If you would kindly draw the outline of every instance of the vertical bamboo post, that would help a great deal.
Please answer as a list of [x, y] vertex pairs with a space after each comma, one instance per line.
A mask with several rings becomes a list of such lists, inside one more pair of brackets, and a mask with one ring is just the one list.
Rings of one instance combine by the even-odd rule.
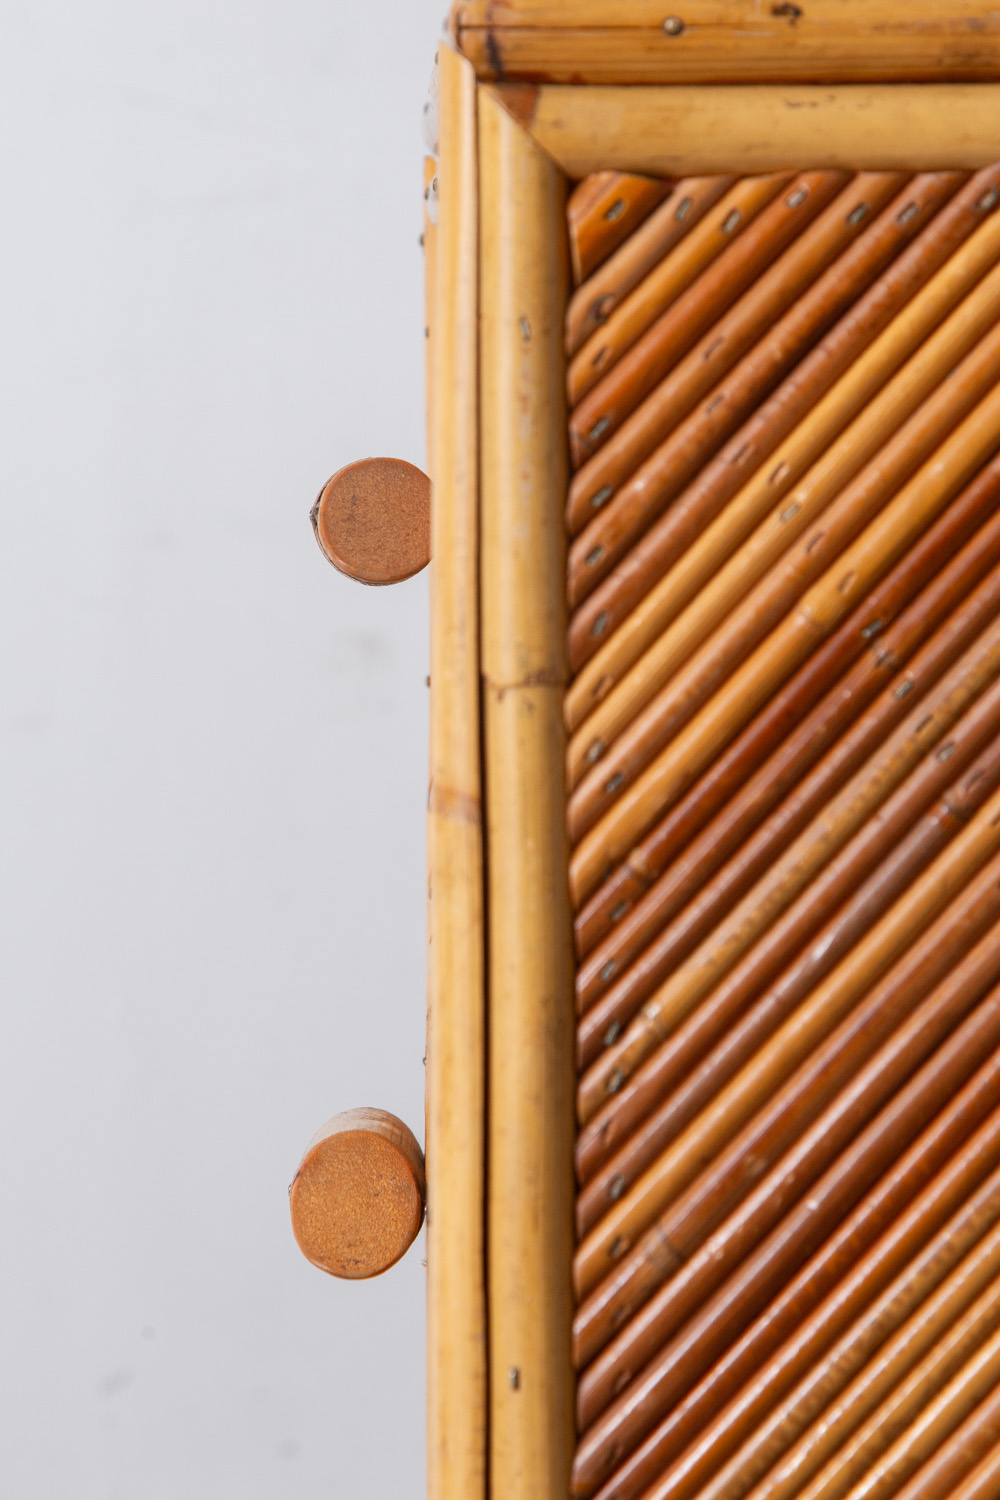
[[568, 290], [563, 178], [551, 161], [493, 97], [480, 89], [481, 443], [483, 671], [488, 913], [488, 1266], [491, 1494], [506, 1500], [557, 1500], [568, 1493], [573, 1441], [573, 1384], [570, 1341], [573, 1172], [572, 966], [564, 808], [562, 700], [566, 676], [563, 510], [567, 473], [562, 332]]
[[428, 851], [430, 884], [427, 1120], [428, 1224], [428, 1500], [486, 1500], [487, 1398], [484, 1212], [485, 1152], [485, 950], [481, 784], [478, 570], [478, 268], [476, 83], [470, 66], [444, 45], [440, 50], [439, 218], [434, 253], [436, 265], [432, 418], [431, 721]]

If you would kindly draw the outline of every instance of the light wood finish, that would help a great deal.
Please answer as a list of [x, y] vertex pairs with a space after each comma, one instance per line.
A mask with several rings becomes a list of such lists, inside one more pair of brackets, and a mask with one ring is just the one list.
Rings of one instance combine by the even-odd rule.
[[469, 66], [445, 45], [439, 51], [440, 110], [439, 225], [437, 232], [431, 461], [434, 490], [432, 503], [430, 773], [428, 825], [429, 901], [429, 1003], [427, 1061], [428, 1259], [428, 1500], [486, 1500], [487, 1384], [485, 1257], [485, 942], [480, 723], [478, 429], [478, 257], [476, 85]]
[[[769, 512], [779, 504], [839, 435], [884, 389], [908, 359], [916, 358], [919, 370], [927, 358], [921, 346], [1000, 258], [1000, 213], [992, 216], [916, 295], [774, 452], [719, 515], [643, 600], [610, 639], [574, 679], [567, 696], [567, 723], [574, 730], [652, 645]], [[587, 729], [586, 751], [601, 737], [597, 720]], [[955, 314], [961, 323], [972, 309]]]
[[315, 1135], [303, 1156], [289, 1190], [293, 1231], [301, 1251], [313, 1265], [340, 1279], [362, 1279], [379, 1275], [398, 1261], [415, 1239], [424, 1217], [424, 1161], [418, 1144], [409, 1129], [396, 1117], [379, 1109], [361, 1108], [336, 1115]]
[[[768, 512], [746, 539], [724, 562], [719, 554], [721, 526], [709, 529], [675, 571], [690, 577], [712, 552], [719, 556], [714, 573], [596, 709], [571, 742], [568, 754], [571, 784], [584, 782], [573, 803], [600, 809], [603, 789], [628, 755], [628, 748], [672, 697], [676, 679], [714, 648], [709, 642], [715, 630], [717, 643], [763, 592], [769, 568], [774, 569], [811, 525], [847, 503], [852, 492], [867, 490], [866, 476], [877, 473], [889, 493], [894, 472], [902, 472], [924, 444], [943, 440], [962, 412], [961, 381], [944, 380], [966, 358], [975, 381], [989, 380], [994, 372], [1000, 337], [994, 326], [1000, 312], [1000, 269], [998, 265], [823, 452], [795, 486], [771, 498]], [[800, 427], [785, 448], [818, 448], [817, 430], [829, 430], [833, 411], [842, 411], [845, 392], [836, 387]], [[732, 504], [758, 503], [767, 491], [766, 476], [759, 474]], [[859, 370], [855, 390], [870, 378], [870, 369]], [[764, 467], [772, 475], [783, 461], [778, 455]], [[666, 590], [657, 590], [661, 608]], [[606, 747], [596, 758], [594, 744]]]
[[[577, 290], [571, 298], [566, 317], [566, 351], [568, 356], [575, 355], [589, 337], [602, 328], [622, 301], [695, 226], [732, 185], [733, 178], [719, 174], [708, 177], [682, 179], [673, 186], [667, 198]], [[572, 401], [572, 372], [569, 378], [569, 394]]]
[[627, 87], [488, 85], [488, 89], [529, 129], [537, 142], [571, 178], [600, 168], [668, 176], [722, 172], [751, 173], [790, 169], [923, 170], [982, 167], [996, 159], [1000, 145], [1000, 85], [993, 83], [927, 84], [919, 89], [899, 89], [890, 84], [708, 86]]
[[[436, 200], [437, 159], [428, 155], [424, 160], [424, 207], [423, 230], [421, 241], [424, 258], [425, 332], [425, 412], [427, 468], [431, 470], [434, 439], [434, 364], [435, 354], [434, 331], [436, 296], [437, 240], [437, 219]], [[429, 206], [433, 192], [435, 205], [433, 213]]]
[[760, 4], [753, 0], [686, 0], [675, 9], [652, 0], [576, 0], [572, 6], [550, 0], [459, 0], [452, 10], [452, 26], [460, 46], [483, 79], [522, 78], [570, 82], [622, 83], [813, 78], [817, 80], [872, 79], [994, 78], [1000, 75], [1000, 20], [985, 0], [916, 0], [908, 6], [904, 0], [813, 0], [806, 5]]
[[570, 1342], [573, 1168], [571, 923], [566, 880], [561, 703], [566, 674], [562, 504], [567, 476], [562, 335], [567, 285], [562, 178], [552, 163], [492, 97], [480, 93], [481, 186], [482, 573], [484, 708], [489, 914], [489, 1153], [488, 1214], [490, 1341], [490, 1492], [507, 1500], [537, 1500], [566, 1494], [573, 1450], [573, 1383]]

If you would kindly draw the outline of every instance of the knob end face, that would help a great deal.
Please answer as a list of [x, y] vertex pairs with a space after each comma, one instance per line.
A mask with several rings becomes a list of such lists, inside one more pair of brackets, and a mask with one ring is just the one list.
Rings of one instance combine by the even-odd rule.
[[293, 1231], [300, 1248], [310, 1262], [327, 1273], [343, 1279], [363, 1279], [382, 1274], [401, 1258], [418, 1234], [424, 1215], [424, 1164], [419, 1145], [407, 1127], [394, 1116], [376, 1109], [357, 1109], [333, 1117], [311, 1141], [289, 1190]]
[[338, 570], [363, 583], [382, 586], [406, 580], [422, 570], [430, 561], [430, 480], [420, 469], [400, 459], [371, 457], [345, 466], [326, 483], [310, 514], [318, 542], [325, 556]]

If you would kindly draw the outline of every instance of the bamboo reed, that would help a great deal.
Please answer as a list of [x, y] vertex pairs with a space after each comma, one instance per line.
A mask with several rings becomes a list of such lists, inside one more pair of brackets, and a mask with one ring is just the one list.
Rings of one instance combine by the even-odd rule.
[[564, 186], [557, 170], [505, 111], [479, 91], [481, 291], [482, 633], [489, 918], [489, 1174], [487, 1187], [491, 1493], [520, 1500], [565, 1493], [573, 1454], [573, 1385], [570, 1347], [572, 1216], [572, 1004], [571, 941], [562, 804], [561, 698], [566, 671], [561, 581], [565, 552], [559, 505], [566, 479], [562, 344], [566, 275], [562, 226]]
[[[800, 595], [792, 613], [785, 616], [706, 704], [703, 679], [696, 670], [686, 681], [695, 703], [705, 704], [692, 718], [687, 699], [677, 698], [684, 727], [617, 801], [575, 850], [570, 865], [571, 888], [577, 905], [594, 891], [604, 876], [694, 782], [709, 760], [732, 741], [767, 697], [783, 684], [810, 651], [825, 638], [993, 454], [1000, 442], [1000, 388], [995, 387], [883, 508], [846, 547], [815, 583]], [[760, 602], [794, 598], [796, 588], [816, 575], [812, 568], [837, 531], [828, 512], [821, 524], [794, 547], [770, 583], [765, 580]], [[713, 648], [691, 662], [720, 673], [732, 668], [731, 645], [738, 626], [721, 636], [722, 651]], [[753, 639], [758, 629], [752, 606], [739, 615]], [[880, 487], [877, 467], [870, 474], [876, 495]], [[863, 486], [857, 487], [852, 498], [862, 498]], [[840, 543], [852, 535], [849, 526]]]
[[[961, 963], [962, 943], [978, 942], [984, 927], [997, 918], [996, 896], [979, 864], [965, 893], [953, 883], [968, 876], [957, 840], [931, 869], [949, 880], [949, 889], [938, 907], [923, 907], [939, 947], [930, 953], [926, 934], [907, 949], [905, 936], [895, 947], [892, 967], [883, 962], [859, 981], [870, 935], [736, 1076], [642, 1180], [577, 1253], [574, 1272], [584, 1300], [574, 1321], [574, 1344], [578, 1365], [593, 1357], [676, 1268], [676, 1257], [688, 1255], [749, 1190], [748, 1172], [757, 1179], [831, 1099], [831, 1093], [862, 1064], [862, 1036], [873, 1048], [882, 1044], [888, 1067], [909, 1024], [906, 1019], [951, 964], [959, 965], [941, 986], [943, 1003], [952, 1004], [952, 984], [969, 1001], [963, 983], [991, 982], [992, 966], [1000, 962], [1000, 933], [994, 931]], [[865, 1069], [830, 1109], [846, 1109], [869, 1071]], [[886, 1006], [881, 1016], [862, 995], [868, 982]], [[832, 1129], [815, 1143], [807, 1134], [810, 1150], [831, 1150]], [[915, 905], [926, 901], [927, 876], [913, 887]], [[906, 916], [904, 899], [884, 921], [902, 924]], [[759, 1143], [760, 1156], [750, 1155], [749, 1142]], [[690, 1154], [696, 1142], [702, 1150], [696, 1163]], [[955, 902], [955, 909], [942, 918], [942, 906]], [[829, 1075], [820, 1074], [821, 1061], [829, 1062]], [[986, 866], [996, 881], [995, 859]], [[901, 1026], [900, 1037], [890, 1038], [895, 1025]]]
[[985, 1456], [958, 1486], [952, 1490], [950, 1500], [1000, 1500], [1000, 1440], [992, 1448], [988, 1449]]
[[[614, 574], [590, 597], [598, 611], [606, 605], [610, 638], [574, 681], [567, 699], [567, 723], [573, 730], [713, 574], [770, 509], [800, 480], [815, 460], [914, 353], [1000, 256], [1000, 214], [984, 223], [968, 243], [961, 243], [983, 215], [992, 215], [1000, 203], [1000, 169], [978, 175], [871, 291], [871, 307], [858, 309], [859, 316], [891, 314], [893, 321], [851, 368], [837, 371], [837, 382], [811, 414], [776, 450], [766, 445], [773, 462], [751, 479], [737, 464], [737, 448], [724, 448], [713, 483], [726, 482], [725, 467], [735, 469], [735, 479], [747, 480], [744, 490], [727, 494], [727, 509], [616, 630], [611, 591], [617, 579]], [[795, 404], [795, 394], [783, 386], [761, 410], [760, 420], [766, 431], [790, 402], [796, 419], [807, 414]], [[806, 386], [822, 375], [822, 348], [803, 365]], [[752, 424], [746, 433], [735, 435], [732, 445], [747, 441], [753, 457], [760, 430]], [[586, 620], [590, 602], [577, 612], [587, 629]], [[575, 616], [570, 635], [576, 643]]]
[[686, 4], [679, 25], [667, 29], [663, 11], [644, 0], [593, 0], [583, 5], [519, 3], [456, 3], [452, 23], [460, 45], [482, 78], [523, 78], [565, 83], [633, 83], [713, 81], [896, 79], [907, 82], [923, 78], [992, 78], [998, 75], [996, 25], [979, 0], [960, 0], [944, 9], [925, 0], [908, 7], [897, 0], [866, 1], [864, 8], [846, 7], [833, 0], [816, 0], [804, 11], [717, 0], [699, 0]]
[[[581, 911], [576, 922], [577, 951], [584, 960], [577, 979], [578, 1009], [585, 1012], [663, 926], [660, 879], [669, 863], [686, 850], [735, 791], [746, 789], [746, 812], [734, 808], [715, 820], [712, 848], [701, 845], [701, 855], [711, 866], [716, 845], [721, 846], [720, 861], [750, 833], [791, 786], [802, 777], [966, 594], [971, 593], [996, 560], [1000, 521], [994, 513], [1000, 461], [994, 458], [841, 626], [807, 661], [708, 770], [677, 807], [666, 816]], [[846, 669], [845, 702], [823, 697]], [[625, 931], [619, 927], [639, 897], [641, 907]], [[921, 611], [907, 608], [922, 589]], [[750, 773], [767, 765], [768, 780]], [[937, 571], [941, 576], [924, 588]]]
[[593, 273], [646, 218], [670, 191], [672, 184], [660, 178], [602, 171], [587, 176], [570, 195], [566, 213], [571, 264], [574, 282], [577, 286]]
[[[995, 515], [985, 529], [988, 548], [964, 549], [957, 562], [977, 565], [946, 567], [853, 669], [833, 687], [723, 810], [672, 864], [613, 936], [580, 969], [578, 999], [589, 1006], [579, 1028], [579, 1047], [592, 1056], [599, 1038], [617, 1022], [619, 1029], [676, 965], [805, 826], [809, 818], [904, 716], [912, 693], [922, 694], [959, 656], [997, 612], [1000, 601], [1000, 574], [995, 567], [977, 588], [976, 576], [997, 560], [1000, 522]], [[981, 487], [994, 505], [1000, 493], [996, 461], [991, 485]], [[911, 662], [902, 681], [891, 681], [926, 638], [932, 637]], [[623, 971], [603, 1000], [599, 998], [620, 967]]]
[[[858, 296], [902, 245], [908, 232], [921, 228], [932, 208], [953, 190], [960, 174], [925, 174], [910, 186], [759, 342], [720, 385], [647, 458], [613, 498], [610, 509], [625, 518], [664, 511], [633, 544], [625, 556], [575, 612], [570, 631], [571, 662], [576, 666], [593, 655], [606, 631], [614, 629], [670, 569], [741, 488], [741, 477], [755, 469], [795, 426], [797, 416], [813, 408], [838, 377], [890, 319], [884, 297]], [[713, 462], [713, 454], [736, 429], [741, 442], [728, 468]], [[802, 351], [811, 349], [772, 402], [764, 399]], [[847, 308], [846, 314], [817, 348], [815, 335]]]
[[989, 83], [926, 84], [920, 88], [900, 89], [890, 84], [710, 86], [630, 87], [488, 86], [486, 90], [522, 121], [540, 147], [573, 179], [600, 167], [663, 176], [725, 172], [751, 173], [790, 169], [852, 169], [862, 162], [871, 170], [978, 169], [997, 159], [996, 119], [1000, 116], [1000, 85]]
[[1000, 1437], [1000, 1386], [996, 1386], [975, 1408], [960, 1427], [897, 1494], [899, 1500], [954, 1500], [957, 1486], [995, 1445]]
[[[761, 1476], [794, 1437], [837, 1395], [871, 1355], [902, 1322], [944, 1279], [939, 1269], [928, 1264], [927, 1252], [914, 1266], [903, 1273], [870, 1310], [849, 1329], [819, 1367], [810, 1372], [703, 1490], [704, 1500], [742, 1500], [756, 1479]], [[956, 1257], [945, 1250], [944, 1275], [954, 1267]], [[860, 1498], [866, 1487], [864, 1480], [851, 1491]], [[977, 1235], [968, 1251], [982, 1238]], [[882, 1492], [893, 1494], [895, 1485]], [[877, 1463], [872, 1478], [880, 1467]]]
[[[590, 597], [596, 588], [595, 573], [609, 574], [636, 545], [670, 502], [680, 496], [720, 445], [857, 298], [899, 247], [897, 212], [876, 223], [878, 232], [861, 236], [789, 304], [789, 295], [796, 287], [792, 258], [802, 261], [835, 209], [839, 211], [841, 225], [857, 230], [859, 210], [878, 210], [899, 174], [860, 174], [855, 183], [798, 241], [715, 328], [704, 342], [647, 399], [622, 430], [622, 436], [638, 427], [653, 433], [659, 445], [571, 546], [568, 583], [571, 606]], [[704, 396], [667, 436], [657, 417], [694, 377]], [[658, 558], [661, 573], [722, 507], [721, 498], [715, 509], [688, 516], [688, 528], [675, 527], [674, 552]], [[712, 387], [720, 362], [731, 366]], [[675, 505], [669, 513], [682, 519]]]
[[[601, 330], [631, 291], [645, 279], [682, 239], [686, 237], [734, 183], [731, 176], [718, 174], [707, 177], [683, 178], [673, 185], [667, 197], [612, 255], [574, 293], [567, 308], [565, 347], [568, 358], [574, 356], [591, 336]], [[573, 368], [568, 373], [568, 394], [570, 402], [575, 402]]]
[[[745, 341], [757, 335], [773, 304], [782, 311], [860, 231], [863, 216], [852, 216], [872, 193], [881, 206], [901, 180], [900, 174], [863, 174], [851, 183], [842, 173], [804, 173], [793, 181], [666, 312], [651, 326], [571, 412], [569, 422], [571, 454], [578, 465], [600, 449], [608, 456], [599, 476], [589, 482], [589, 492], [598, 482], [616, 486], [655, 446], [676, 416], [690, 409], [691, 366], [698, 351], [690, 355], [671, 384], [661, 383], [702, 335], [701, 354], [710, 346], [709, 368], [723, 373], [734, 360], [733, 348], [742, 330]], [[603, 523], [609, 512], [606, 506], [599, 519]]]
[[873, 1463], [963, 1365], [967, 1357], [1000, 1327], [1000, 1233], [995, 1228], [925, 1304], [907, 1321], [819, 1419], [811, 1425], [777, 1468], [752, 1491], [753, 1500], [842, 1500], [853, 1483], [862, 1479]]
[[[568, 759], [573, 768], [590, 765], [569, 802], [570, 836], [577, 841], [592, 827], [623, 787], [628, 787], [728, 674], [764, 637], [807, 584], [819, 577], [864, 525], [878, 526], [877, 514], [936, 449], [954, 442], [953, 431], [978, 401], [990, 401], [1000, 350], [1000, 323], [973, 344], [982, 317], [996, 318], [1000, 305], [1000, 265], [972, 300], [982, 309], [973, 326], [955, 329], [951, 320], [855, 422], [738, 551], [593, 714], [592, 721], [572, 742]], [[902, 425], [887, 424], [890, 435], [880, 445], [869, 419], [894, 407]], [[607, 747], [597, 763], [593, 761], [592, 733]], [[956, 367], [948, 364], [948, 350], [964, 356]], [[963, 335], [956, 349], [952, 342], [953, 331]], [[938, 385], [944, 365], [950, 377]]]
[[[974, 1072], [983, 1050], [1000, 1042], [1000, 994], [995, 990], [953, 1034], [937, 1054], [925, 1062], [895, 1097], [883, 1095], [881, 1109], [851, 1142], [840, 1099], [782, 1162], [685, 1264], [659, 1298], [642, 1331], [625, 1352], [626, 1367], [640, 1372], [614, 1403], [597, 1416], [598, 1364], [581, 1382], [578, 1406], [587, 1431], [576, 1456], [576, 1489], [591, 1491], [610, 1475], [622, 1456], [633, 1452], [654, 1427], [773, 1298], [877, 1178], [935, 1116], [957, 1084], [960, 1088]], [[837, 1129], [841, 1146], [822, 1141], [822, 1131], [827, 1120]], [[993, 934], [993, 977], [1000, 960], [1000, 946]], [[776, 1422], [789, 1447], [797, 1433]], [[773, 1436], [768, 1452], [773, 1459], [781, 1449]], [[818, 1160], [827, 1168], [821, 1176], [812, 1170]], [[653, 1346], [648, 1332], [655, 1324], [658, 1340]], [[880, 1058], [864, 1071], [870, 1080]], [[630, 1341], [627, 1328], [618, 1342]]]
[[[609, 1205], [617, 1200], [761, 1045], [938, 853], [957, 830], [1000, 785], [1000, 684], [995, 684], [961, 722], [950, 742], [967, 768], [973, 752], [994, 735], [978, 759], [911, 828], [902, 830], [898, 844], [880, 863], [877, 851], [868, 858], [876, 867], [865, 881], [866, 833], [878, 822], [888, 835], [894, 823], [903, 824], [930, 779], [916, 774], [785, 914], [657, 1055], [657, 1093], [664, 1088], [663, 1051], [669, 1055], [675, 1090], [636, 1127], [613, 1158], [587, 1184], [577, 1201], [577, 1234], [589, 1233]], [[936, 756], [925, 766], [942, 785], [951, 778]], [[819, 932], [817, 911], [827, 911], [854, 890]], [[798, 954], [782, 971], [782, 959]]]
[[[566, 382], [570, 403], [577, 403], [618, 360], [683, 296], [689, 294], [700, 277], [745, 233], [781, 189], [791, 182], [794, 173], [774, 173], [748, 177], [734, 182], [722, 199], [646, 277], [571, 363]], [[733, 181], [720, 174], [700, 181]]]
[[997, 1433], [1000, 1433], [1000, 1334], [994, 1333], [981, 1348], [975, 1350], [944, 1390], [940, 1391], [914, 1419], [910, 1426], [853, 1488], [857, 1500], [879, 1500], [895, 1493], [962, 1423], [984, 1398], [997, 1391]]
[[[688, 1500], [787, 1391], [822, 1358], [824, 1351], [969, 1199], [1000, 1160], [1000, 1111], [994, 1107], [1000, 1074], [1000, 1054], [994, 1053], [922, 1134], [707, 1373], [624, 1464], [600, 1494], [599, 1500], [630, 1500], [661, 1474], [657, 1500]], [[617, 1351], [623, 1380], [633, 1377], [626, 1350], [610, 1346], [602, 1361]], [[639, 1318], [656, 1310], [652, 1303]]]
[[[622, 1037], [582, 1079], [578, 1092], [578, 1113], [585, 1124], [604, 1101], [619, 1092], [628, 1078], [708, 995], [808, 883], [913, 770], [923, 756], [935, 748], [974, 700], [996, 679], [1000, 657], [1000, 624], [992, 620], [941, 680], [934, 684], [886, 739], [876, 736], [869, 757], [832, 798], [824, 802], [801, 833], [778, 854], [743, 898], [729, 910], [693, 954], [668, 977]], [[870, 725], [864, 718], [857, 731], [863, 742]]]
[[475, 81], [469, 68], [449, 47], [439, 50], [440, 107], [439, 226], [434, 236], [434, 365], [431, 386], [432, 553], [430, 790], [428, 826], [429, 902], [429, 1010], [427, 1055], [428, 1317], [428, 1500], [485, 1500], [487, 1399], [484, 1212], [485, 1200], [485, 965], [478, 629], [478, 357], [476, 327], [478, 305]]

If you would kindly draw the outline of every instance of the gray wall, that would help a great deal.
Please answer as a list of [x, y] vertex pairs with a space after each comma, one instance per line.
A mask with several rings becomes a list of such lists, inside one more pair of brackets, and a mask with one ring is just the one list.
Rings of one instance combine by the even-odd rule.
[[20, 1500], [283, 1500], [423, 1494], [423, 1241], [383, 1280], [349, 1285], [321, 1276], [298, 1255], [288, 1227], [286, 1188], [306, 1140], [331, 1112], [367, 1102], [398, 1112], [423, 1138], [426, 579], [375, 591], [345, 581], [320, 558], [306, 516], [320, 484], [345, 461], [380, 452], [424, 463], [420, 114], [446, 1], [248, 0], [9, 0], [0, 19], [3, 440], [0, 449], [2, 979], [5, 1015], [0, 1063], [4, 1221], [0, 1247], [0, 1489]]

